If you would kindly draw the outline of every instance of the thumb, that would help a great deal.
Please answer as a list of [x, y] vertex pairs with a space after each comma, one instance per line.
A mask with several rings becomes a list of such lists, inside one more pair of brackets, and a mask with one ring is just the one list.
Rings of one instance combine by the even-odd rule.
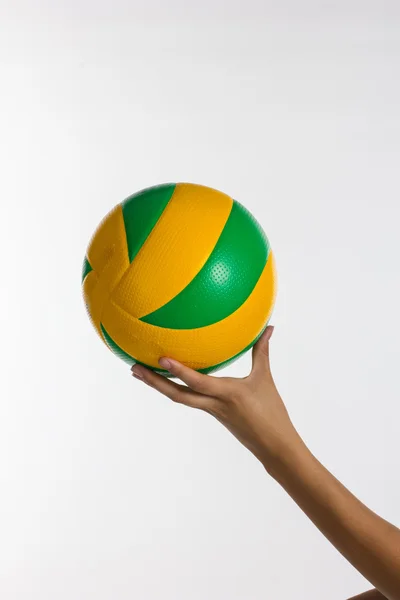
[[270, 373], [269, 346], [269, 342], [274, 330], [274, 326], [268, 326], [256, 344], [254, 345], [252, 355], [252, 374], [258, 372], [264, 372]]

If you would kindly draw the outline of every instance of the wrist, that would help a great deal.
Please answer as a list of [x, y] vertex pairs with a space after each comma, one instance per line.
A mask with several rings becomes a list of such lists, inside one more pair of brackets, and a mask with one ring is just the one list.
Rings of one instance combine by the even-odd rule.
[[293, 430], [292, 434], [278, 444], [273, 450], [268, 449], [263, 453], [261, 461], [268, 474], [280, 484], [293, 472], [297, 472], [303, 462], [311, 457], [311, 453], [297, 431]]

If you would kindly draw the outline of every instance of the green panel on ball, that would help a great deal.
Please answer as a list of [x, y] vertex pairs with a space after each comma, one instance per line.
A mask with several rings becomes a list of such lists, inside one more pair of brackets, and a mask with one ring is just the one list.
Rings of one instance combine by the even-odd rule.
[[206, 374], [216, 372], [228, 366], [234, 362], [238, 359], [253, 347], [258, 341], [261, 337], [265, 330], [268, 325], [268, 322], [258, 336], [245, 348], [240, 352], [231, 358], [223, 362], [213, 366], [204, 369], [200, 369], [199, 372]]
[[101, 323], [101, 330], [105, 340], [107, 344], [110, 349], [117, 357], [121, 359], [125, 362], [130, 366], [135, 364], [139, 364], [160, 374], [168, 375], [168, 371], [161, 369], [156, 369], [138, 361], [119, 347], [116, 343], [107, 332]]
[[217, 243], [213, 251], [202, 269], [184, 290], [169, 302], [152, 313], [141, 318], [144, 322], [164, 328], [179, 329], [191, 329], [207, 326], [226, 318], [240, 307], [252, 292], [267, 262], [269, 251], [269, 244], [264, 232], [251, 213], [238, 202], [234, 201], [230, 215]]
[[164, 184], [143, 190], [125, 199], [122, 205], [122, 209], [125, 225], [129, 258], [131, 263], [132, 262], [160, 217], [171, 198], [175, 190], [176, 184]]
[[89, 272], [91, 272], [93, 269], [88, 260], [86, 256], [85, 257], [82, 268], [82, 284]]

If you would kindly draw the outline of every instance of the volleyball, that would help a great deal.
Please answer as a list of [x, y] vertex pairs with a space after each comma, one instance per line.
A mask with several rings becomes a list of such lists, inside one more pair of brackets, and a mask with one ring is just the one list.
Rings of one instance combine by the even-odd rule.
[[211, 373], [231, 363], [254, 345], [268, 324], [273, 308], [276, 292], [276, 274], [274, 258], [268, 239], [259, 223], [244, 206], [224, 193], [205, 186], [187, 183], [156, 185], [138, 192], [114, 207], [98, 226], [89, 244], [83, 266], [82, 280], [83, 294], [89, 316], [99, 336], [112, 352], [129, 364], [140, 363], [160, 373], [167, 374], [158, 366], [158, 360], [164, 356], [173, 358], [200, 372]]

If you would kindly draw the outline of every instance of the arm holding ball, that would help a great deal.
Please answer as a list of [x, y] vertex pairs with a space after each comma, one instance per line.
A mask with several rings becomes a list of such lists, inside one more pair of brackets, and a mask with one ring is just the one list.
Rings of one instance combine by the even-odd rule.
[[308, 449], [293, 425], [271, 374], [269, 356], [272, 327], [268, 327], [262, 337], [253, 349], [253, 366], [250, 375], [244, 379], [218, 378], [200, 374], [169, 358], [162, 358], [159, 364], [186, 384], [182, 385], [167, 379], [139, 365], [132, 366], [133, 375], [174, 401], [209, 413], [219, 421], [246, 447], [254, 454], [273, 478], [280, 484], [323, 534], [356, 569], [378, 589], [357, 597], [361, 600], [377, 600], [384, 597], [390, 600], [400, 600], [400, 530], [374, 513], [363, 504], [324, 467]]

